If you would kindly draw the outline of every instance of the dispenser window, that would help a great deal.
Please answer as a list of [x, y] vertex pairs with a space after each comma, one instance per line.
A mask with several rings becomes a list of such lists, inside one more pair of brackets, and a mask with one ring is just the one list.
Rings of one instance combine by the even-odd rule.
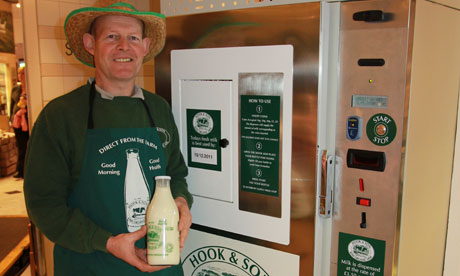
[[380, 171], [384, 171], [386, 162], [385, 157], [385, 153], [383, 152], [372, 151], [353, 149], [349, 149], [347, 153], [347, 166], [350, 168], [354, 168], [367, 170]]

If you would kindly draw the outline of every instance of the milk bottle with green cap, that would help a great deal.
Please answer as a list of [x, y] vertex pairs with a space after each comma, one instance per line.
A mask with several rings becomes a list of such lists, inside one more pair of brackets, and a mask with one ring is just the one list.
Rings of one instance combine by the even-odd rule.
[[179, 251], [180, 251], [178, 226], [179, 222], [179, 215], [178, 210], [170, 190], [170, 176], [155, 176], [156, 185], [155, 192], [150, 204], [148, 206], [146, 219], [147, 231], [147, 257], [149, 265], [175, 265], [179, 264], [180, 256]]

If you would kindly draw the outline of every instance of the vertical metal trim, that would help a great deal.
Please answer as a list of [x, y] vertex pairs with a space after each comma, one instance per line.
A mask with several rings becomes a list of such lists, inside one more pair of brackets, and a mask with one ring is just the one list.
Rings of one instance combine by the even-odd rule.
[[[317, 131], [317, 150], [316, 173], [316, 211], [317, 215], [320, 207], [320, 201], [318, 196], [321, 191], [321, 183], [322, 157], [323, 151], [327, 151], [327, 155], [335, 155], [336, 119], [339, 69], [338, 64], [339, 50], [340, 2], [332, 2], [321, 1], [319, 61], [318, 86], [318, 108]], [[331, 238], [332, 222], [332, 218], [321, 218], [318, 214], [315, 218], [315, 235], [314, 258], [314, 276], [320, 276], [330, 275]]]
[[407, 139], [409, 105], [410, 95], [412, 53], [413, 53], [413, 44], [414, 32], [415, 14], [416, 0], [408, 0], [409, 2], [408, 28], [407, 47], [406, 81], [406, 87], [404, 104], [404, 117], [402, 133], [401, 163], [400, 172], [400, 179], [398, 195], [397, 217], [395, 234], [394, 238], [393, 259], [393, 276], [397, 276], [398, 272], [399, 256], [400, 234], [402, 209], [403, 183], [405, 171], [406, 145]]

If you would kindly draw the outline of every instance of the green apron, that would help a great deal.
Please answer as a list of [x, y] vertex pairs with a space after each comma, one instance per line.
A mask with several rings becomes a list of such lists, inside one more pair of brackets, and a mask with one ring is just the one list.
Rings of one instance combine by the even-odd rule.
[[[150, 120], [151, 128], [109, 128], [94, 129], [92, 112], [95, 95], [94, 80], [90, 92], [90, 107], [86, 143], [85, 156], [79, 180], [68, 201], [70, 207], [77, 208], [95, 223], [115, 235], [135, 231], [145, 223], [145, 197], [150, 200], [155, 187], [154, 176], [166, 174], [165, 153], [146, 103], [141, 99]], [[172, 276], [183, 275], [181, 264], [155, 273], [145, 273], [108, 253], [100, 251], [95, 251], [89, 254], [81, 254], [55, 244], [54, 253], [54, 275], [59, 276], [121, 275], [119, 276], [136, 275]], [[145, 238], [141, 238], [135, 245], [140, 248], [145, 248]], [[137, 185], [137, 198], [133, 195], [131, 186], [133, 182]]]

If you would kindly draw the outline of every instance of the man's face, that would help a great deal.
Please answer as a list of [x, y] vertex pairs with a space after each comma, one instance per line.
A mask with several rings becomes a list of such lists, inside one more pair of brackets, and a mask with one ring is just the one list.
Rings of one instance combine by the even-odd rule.
[[94, 56], [94, 61], [96, 72], [96, 80], [104, 82], [133, 81], [143, 62], [143, 58], [147, 54], [150, 43], [149, 38], [142, 38], [142, 22], [134, 18], [125, 16], [114, 16], [110, 15], [100, 17], [95, 21], [93, 29], [93, 35], [85, 34], [84, 39], [85, 48]]
[[25, 72], [22, 70], [21, 69], [18, 73], [18, 77], [19, 83], [20, 81], [22, 85], [25, 85]]

